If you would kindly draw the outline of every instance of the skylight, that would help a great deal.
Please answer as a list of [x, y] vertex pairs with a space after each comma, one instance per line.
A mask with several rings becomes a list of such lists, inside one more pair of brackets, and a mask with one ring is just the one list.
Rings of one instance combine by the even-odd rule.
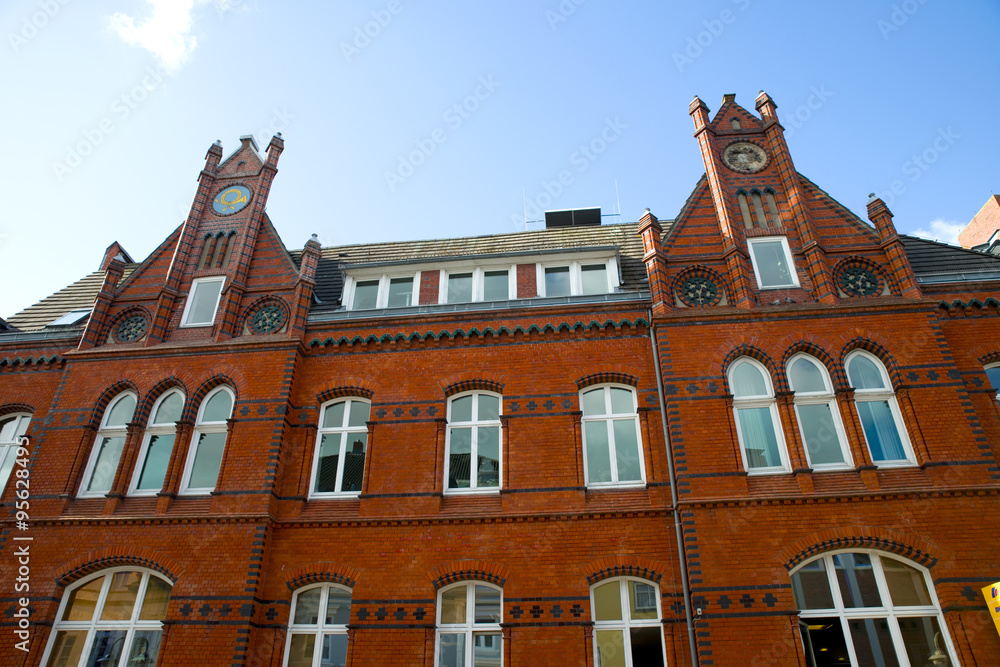
[[91, 309], [74, 309], [55, 320], [50, 322], [48, 326], [64, 326], [77, 324], [89, 316]]

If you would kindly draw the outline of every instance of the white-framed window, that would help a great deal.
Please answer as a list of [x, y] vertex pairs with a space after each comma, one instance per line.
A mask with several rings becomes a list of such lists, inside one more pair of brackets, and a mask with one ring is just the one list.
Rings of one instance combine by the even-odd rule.
[[733, 404], [738, 437], [745, 468], [750, 474], [763, 473], [788, 472], [790, 468], [770, 376], [765, 367], [754, 359], [743, 357], [732, 363], [728, 374], [729, 384], [734, 397]]
[[350, 276], [346, 279], [343, 303], [348, 310], [362, 310], [404, 307], [417, 305], [419, 298], [420, 271], [413, 273], [394, 275]]
[[439, 303], [446, 304], [499, 301], [516, 299], [516, 266], [503, 266], [490, 267], [459, 268], [440, 271]]
[[348, 647], [347, 625], [350, 620], [352, 591], [348, 588], [333, 584], [322, 584], [297, 590], [293, 598], [283, 663], [284, 667], [345, 667]]
[[368, 431], [366, 423], [370, 414], [370, 402], [360, 398], [348, 398], [325, 404], [322, 409], [314, 459], [313, 476], [310, 497], [334, 497], [342, 495], [356, 496], [360, 493], [362, 486], [367, 446]]
[[190, 494], [204, 494], [213, 491], [217, 482], [227, 437], [227, 421], [231, 416], [234, 399], [234, 394], [230, 388], [224, 385], [212, 390], [205, 398], [200, 406], [196, 423], [188, 453], [179, 493]]
[[63, 596], [42, 662], [47, 667], [151, 667], [156, 666], [162, 635], [162, 622], [166, 616], [172, 585], [153, 571], [135, 567], [122, 567], [105, 570], [86, 578], [70, 587]]
[[809, 465], [816, 470], [842, 469], [852, 467], [853, 463], [829, 374], [825, 366], [813, 357], [805, 354], [797, 354], [790, 359], [787, 368], [787, 373], [794, 396], [794, 405], [800, 433]]
[[192, 327], [209, 326], [213, 324], [217, 308], [225, 280], [225, 276], [214, 276], [193, 280], [182, 317], [181, 327]]
[[585, 476], [589, 487], [644, 484], [645, 480], [642, 440], [640, 434], [636, 394], [631, 387], [612, 385], [585, 388], [580, 394], [582, 413], [584, 464]]
[[800, 626], [807, 662], [812, 667], [827, 665], [890, 665], [902, 667], [949, 666], [957, 665], [947, 627], [938, 603], [931, 578], [926, 569], [887, 554], [866, 550], [835, 552], [818, 557], [799, 566], [792, 574], [793, 593], [800, 616]]
[[20, 438], [26, 433], [31, 417], [28, 413], [14, 413], [0, 417], [0, 494], [4, 489], [8, 478], [15, 464], [17, 457], [17, 449]]
[[[992, 364], [985, 367], [984, 370], [993, 389], [1000, 391], [1000, 363]], [[2, 488], [2, 479], [0, 479], [0, 488]], [[1000, 399], [1000, 393], [998, 393], [998, 399]]]
[[83, 497], [103, 496], [111, 490], [127, 435], [127, 427], [133, 416], [137, 400], [136, 394], [129, 392], [124, 392], [113, 399], [106, 410], [85, 471], [79, 495]]
[[493, 585], [478, 581], [468, 581], [444, 588], [439, 592], [437, 610], [437, 635], [435, 664], [439, 667], [500, 667], [503, 663], [502, 638], [500, 625], [502, 618], [502, 590]]
[[176, 422], [180, 419], [184, 404], [184, 395], [177, 389], [166, 392], [154, 405], [138, 457], [138, 463], [133, 474], [129, 492], [132, 495], [154, 495], [162, 489], [174, 444], [176, 432]]
[[478, 391], [457, 395], [448, 400], [447, 425], [444, 472], [446, 493], [465, 492], [494, 492], [500, 489], [502, 477], [501, 463], [502, 429], [500, 419], [502, 412], [502, 396], [493, 392]]
[[536, 263], [536, 280], [539, 297], [556, 297], [605, 294], [612, 292], [618, 285], [617, 261], [615, 258], [605, 259], [596, 258], [562, 262]]
[[786, 237], [782, 236], [776, 237], [762, 237], [747, 239], [748, 246], [757, 283], [760, 289], [799, 287], [799, 282]]
[[663, 667], [666, 663], [658, 590], [655, 584], [638, 578], [625, 577], [601, 581], [590, 588], [593, 624], [595, 667]]
[[850, 385], [855, 391], [855, 403], [873, 463], [881, 467], [914, 465], [916, 461], [900, 411], [897, 400], [886, 369], [880, 360], [867, 352], [856, 350], [848, 355], [845, 362]]

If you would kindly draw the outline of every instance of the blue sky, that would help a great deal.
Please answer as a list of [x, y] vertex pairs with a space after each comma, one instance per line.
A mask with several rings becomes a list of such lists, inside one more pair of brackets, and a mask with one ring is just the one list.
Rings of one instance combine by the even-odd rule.
[[1000, 2], [924, 0], [808, 3], [776, 0], [715, 0], [685, 3], [564, 0], [473, 2], [374, 0], [334, 3], [257, 0], [6, 0], [0, 7], [0, 118], [6, 128], [0, 174], [3, 191], [0, 242], [4, 264], [0, 316], [8, 316], [96, 269], [106, 246], [118, 240], [138, 261], [152, 251], [186, 216], [208, 145], [221, 138], [226, 155], [238, 146], [239, 135], [254, 134], [263, 148], [275, 130], [287, 140], [267, 210], [288, 248], [300, 248], [313, 232], [324, 245], [500, 233], [524, 228], [525, 201], [539, 209], [596, 206], [634, 222], [648, 206], [660, 219], [674, 218], [703, 171], [687, 107], [695, 93], [715, 112], [726, 92], [750, 110], [761, 88], [775, 99], [797, 169], [864, 219], [868, 192], [883, 193], [900, 231], [950, 240], [1000, 186], [995, 159], [998, 146]]

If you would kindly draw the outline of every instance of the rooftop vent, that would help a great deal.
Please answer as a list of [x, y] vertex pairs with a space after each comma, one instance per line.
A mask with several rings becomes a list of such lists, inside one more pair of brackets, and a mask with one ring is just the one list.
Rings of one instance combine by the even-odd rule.
[[572, 209], [545, 211], [545, 217], [546, 229], [566, 227], [597, 226], [601, 225], [601, 210], [599, 206], [594, 208]]

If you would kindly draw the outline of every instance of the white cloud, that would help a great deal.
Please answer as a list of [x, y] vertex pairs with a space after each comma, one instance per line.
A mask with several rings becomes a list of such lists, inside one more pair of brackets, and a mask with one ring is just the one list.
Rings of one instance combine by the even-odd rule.
[[940, 218], [929, 222], [930, 231], [921, 227], [912, 233], [919, 237], [959, 246], [958, 235], [966, 227], [965, 223], [947, 221]]
[[154, 55], [168, 72], [175, 72], [184, 64], [197, 46], [197, 40], [191, 33], [193, 21], [192, 16], [195, 0], [146, 0], [152, 8], [152, 14], [143, 22], [137, 25], [134, 18], [121, 12], [116, 13], [109, 17], [109, 26], [128, 44], [144, 48]]

